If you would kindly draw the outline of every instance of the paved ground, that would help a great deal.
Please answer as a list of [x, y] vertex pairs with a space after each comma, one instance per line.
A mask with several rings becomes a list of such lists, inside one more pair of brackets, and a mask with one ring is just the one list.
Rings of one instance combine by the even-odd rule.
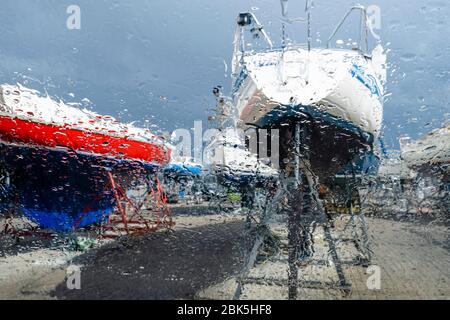
[[[58, 286], [55, 292], [56, 297], [70, 299], [185, 299], [194, 298], [196, 293], [211, 284], [222, 281], [240, 269], [239, 254], [239, 236], [242, 231], [243, 222], [231, 222], [205, 226], [174, 232], [170, 234], [153, 234], [138, 238], [125, 239], [111, 245], [107, 245], [96, 251], [92, 259], [87, 259], [85, 266], [82, 271], [82, 290], [68, 290], [65, 284]], [[82, 255], [76, 261], [83, 261]]]
[[[316, 251], [310, 264], [300, 267], [300, 280], [307, 284], [318, 280], [323, 284], [316, 288], [300, 288], [298, 299], [450, 299], [450, 252], [448, 248], [448, 227], [440, 225], [394, 221], [385, 219], [369, 218], [367, 222], [369, 226], [370, 238], [373, 257], [371, 265], [380, 267], [380, 290], [370, 290], [366, 284], [372, 272], [368, 273], [367, 267], [348, 263], [356, 256], [357, 252], [353, 244], [342, 240], [344, 234], [336, 231], [332, 233], [333, 237], [338, 240], [336, 245], [345, 280], [352, 285], [349, 293], [345, 292], [335, 287], [325, 285], [339, 282], [339, 278], [329, 252], [329, 247], [321, 228], [317, 229], [314, 236]], [[286, 257], [282, 256], [257, 266], [251, 270], [249, 277], [253, 280], [244, 286], [241, 299], [288, 299], [287, 285], [274, 285], [272, 280], [287, 281], [287, 268]], [[198, 295], [203, 298], [228, 299], [232, 298], [236, 288], [236, 278], [233, 277], [222, 283], [210, 287]], [[336, 222], [336, 229], [342, 231], [346, 219]]]
[[[21, 250], [11, 251], [14, 245], [10, 243], [8, 248], [0, 241], [4, 257], [0, 257], [0, 299], [164, 299], [209, 298], [230, 299], [234, 293], [236, 276], [242, 267], [242, 248], [241, 235], [243, 228], [242, 218], [238, 216], [209, 215], [189, 214], [204, 209], [192, 208], [180, 208], [176, 213], [177, 226], [175, 232], [150, 234], [137, 238], [128, 238], [104, 244], [98, 248], [85, 253], [61, 250], [64, 246], [49, 247], [42, 243], [30, 243], [22, 245]], [[449, 231], [447, 226], [418, 222], [402, 222], [389, 219], [370, 218], [368, 221], [375, 264], [381, 268], [381, 290], [369, 290], [366, 285], [368, 276], [364, 267], [343, 265], [345, 277], [352, 285], [351, 293], [347, 295], [335, 288], [299, 289], [299, 298], [304, 299], [356, 299], [367, 298], [371, 299], [404, 298], [410, 299], [437, 298], [450, 299], [450, 252], [448, 246]], [[301, 280], [318, 280], [323, 283], [330, 283], [338, 280], [335, 268], [332, 264], [322, 229], [318, 228], [315, 234], [316, 250], [314, 259], [327, 262], [321, 265], [313, 263], [301, 268]], [[243, 299], [287, 299], [287, 288], [267, 282], [261, 284], [244, 286]], [[254, 268], [250, 274], [254, 277], [286, 277], [287, 265], [282, 259], [269, 261]], [[67, 265], [82, 265], [81, 280], [82, 290], [68, 290], [65, 281]], [[341, 261], [351, 260], [355, 253], [351, 243], [338, 240], [337, 250]], [[337, 231], [344, 224], [343, 220], [337, 223]], [[336, 239], [345, 235], [333, 232]]]
[[[177, 224], [174, 231], [149, 234], [139, 237], [125, 237], [117, 241], [107, 242], [96, 248], [83, 254], [79, 252], [63, 250], [64, 246], [59, 245], [40, 239], [27, 241], [19, 245], [4, 240], [0, 243], [4, 257], [0, 259], [0, 299], [163, 299], [194, 298], [197, 292], [234, 274], [241, 268], [240, 236], [243, 228], [243, 218], [235, 215], [187, 215], [178, 211], [179, 216], [175, 218]], [[81, 290], [68, 290], [65, 281], [67, 267], [74, 266], [81, 266]]]

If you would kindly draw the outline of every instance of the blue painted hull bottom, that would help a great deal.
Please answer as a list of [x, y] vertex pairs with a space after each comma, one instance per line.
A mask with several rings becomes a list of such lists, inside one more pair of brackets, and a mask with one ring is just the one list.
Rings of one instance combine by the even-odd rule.
[[24, 214], [30, 219], [41, 227], [51, 229], [58, 232], [66, 232], [74, 229], [104, 222], [112, 212], [115, 205], [114, 196], [108, 175], [108, 170], [113, 170], [115, 177], [129, 177], [129, 173], [135, 170], [144, 170], [135, 163], [122, 163], [88, 155], [84, 155], [66, 150], [55, 150], [0, 144], [0, 161], [9, 174], [11, 186], [14, 191], [9, 200], [18, 202]]

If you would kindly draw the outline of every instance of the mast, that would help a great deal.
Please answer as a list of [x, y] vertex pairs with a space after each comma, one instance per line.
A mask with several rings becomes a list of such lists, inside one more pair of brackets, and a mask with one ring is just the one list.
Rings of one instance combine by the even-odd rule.
[[311, 9], [313, 5], [312, 0], [306, 0], [306, 3], [305, 10], [307, 14], [307, 33], [308, 51], [312, 50], [311, 49]]
[[284, 21], [287, 20], [288, 8], [288, 0], [280, 0], [282, 9], [282, 15], [283, 19], [282, 20], [282, 46], [283, 52], [286, 45], [286, 30], [285, 32], [286, 26]]

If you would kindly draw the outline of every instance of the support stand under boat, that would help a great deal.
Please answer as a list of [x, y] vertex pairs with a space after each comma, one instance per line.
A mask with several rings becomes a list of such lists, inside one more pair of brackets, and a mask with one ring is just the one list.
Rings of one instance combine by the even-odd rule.
[[[288, 288], [289, 299], [297, 299], [299, 287], [310, 287], [319, 288], [323, 287], [334, 288], [338, 288], [344, 292], [344, 294], [349, 294], [351, 286], [346, 279], [339, 256], [338, 256], [336, 244], [331, 233], [329, 221], [317, 189], [318, 183], [311, 168], [310, 163], [308, 148], [311, 136], [306, 125], [301, 125], [309, 120], [300, 120], [294, 124], [294, 136], [292, 149], [294, 166], [293, 178], [287, 179], [294, 182], [287, 184], [288, 218], [288, 234], [289, 254], [288, 261], [289, 265]], [[314, 250], [313, 230], [312, 226], [319, 223], [322, 225], [325, 239], [328, 246], [328, 251], [334, 266], [338, 280], [336, 283], [327, 283], [320, 281], [307, 281], [299, 282], [299, 266], [307, 263], [311, 263]], [[284, 174], [292, 177], [292, 172], [286, 171]]]
[[[343, 238], [337, 240], [341, 242], [349, 242], [353, 243], [359, 255], [352, 261], [353, 265], [358, 265], [367, 266], [371, 263], [373, 253], [370, 246], [368, 227], [365, 217], [365, 203], [372, 192], [368, 186], [377, 184], [372, 179], [370, 173], [359, 172], [351, 162], [350, 167], [348, 171], [330, 178], [328, 182], [327, 192], [324, 194], [325, 210], [327, 217], [330, 222], [330, 225], [334, 225], [333, 221], [335, 216], [343, 214], [348, 215], [348, 221], [343, 228], [342, 235], [350, 228], [351, 232], [349, 238]], [[364, 195], [360, 194], [365, 188]]]
[[294, 138], [292, 141], [292, 150], [294, 157], [294, 166], [293, 177], [291, 172], [283, 172], [288, 177], [287, 192], [288, 214], [288, 262], [289, 266], [288, 281], [288, 296], [290, 300], [297, 299], [299, 284], [299, 264], [306, 262], [312, 258], [313, 251], [313, 236], [310, 228], [313, 212], [312, 213], [311, 193], [314, 188], [312, 181], [308, 176], [309, 172], [306, 171], [302, 163], [308, 159], [307, 149], [303, 147], [308, 137], [300, 122], [294, 123]]
[[[104, 191], [112, 193], [117, 211], [108, 216], [105, 222], [97, 226], [91, 226], [87, 228], [91, 230], [98, 231], [99, 238], [116, 238], [126, 235], [139, 235], [164, 229], [169, 230], [176, 224], [172, 220], [171, 213], [167, 203], [167, 199], [165, 193], [157, 175], [149, 172], [143, 175], [144, 179], [140, 182], [145, 186], [145, 191], [140, 200], [130, 198], [127, 194], [127, 190], [122, 186], [120, 181], [113, 172], [113, 168], [105, 167], [105, 174], [108, 180]], [[85, 216], [81, 216], [74, 227], [75, 230]]]
[[[345, 227], [344, 232], [347, 227], [351, 226], [352, 230], [352, 239], [358, 252], [363, 256], [361, 257], [357, 257], [358, 261], [355, 261], [355, 263], [368, 266], [372, 258], [372, 251], [370, 247], [367, 223], [366, 222], [364, 212], [362, 208], [363, 204], [360, 193], [357, 186], [361, 183], [355, 173], [353, 166], [351, 167], [351, 177], [345, 179], [346, 194], [346, 203], [347, 211], [350, 216], [349, 221]], [[355, 206], [357, 211], [355, 213]]]
[[295, 123], [295, 133], [293, 141], [293, 147], [295, 163], [293, 183], [288, 183], [288, 204], [289, 208], [288, 217], [288, 262], [289, 266], [288, 283], [288, 295], [291, 300], [297, 298], [298, 282], [298, 262], [299, 254], [304, 255], [299, 250], [306, 247], [299, 242], [306, 239], [301, 238], [300, 234], [301, 214], [308, 209], [304, 204], [303, 184], [302, 182], [303, 178], [302, 173], [300, 170], [301, 143], [302, 133], [300, 129], [300, 123]]
[[[256, 227], [252, 230], [251, 224], [247, 223], [246, 233], [248, 239], [254, 239], [253, 243], [245, 254], [244, 267], [237, 280], [237, 287], [233, 299], [239, 299], [243, 293], [244, 285], [251, 284], [271, 284], [279, 286], [288, 286], [288, 299], [298, 299], [298, 288], [311, 288], [318, 289], [331, 288], [340, 290], [345, 294], [350, 293], [350, 285], [347, 281], [337, 251], [337, 247], [331, 231], [327, 217], [316, 187], [317, 183], [309, 163], [307, 144], [310, 137], [306, 125], [302, 126], [301, 120], [297, 119], [297, 123], [291, 124], [293, 135], [284, 141], [289, 141], [289, 165], [284, 168], [280, 174], [277, 187], [273, 192], [268, 191], [265, 206], [257, 208], [251, 208], [247, 221], [256, 221]], [[273, 245], [280, 245], [280, 241], [271, 229], [270, 224], [282, 216], [286, 216], [287, 226], [287, 259], [278, 257], [274, 253], [268, 260], [274, 260], [279, 262], [286, 261], [288, 265], [288, 274], [287, 281], [282, 279], [269, 277], [257, 278], [250, 276], [251, 270], [256, 264], [263, 248], [269, 243]], [[301, 280], [300, 268], [304, 266], [323, 262], [313, 260], [314, 251], [313, 228], [316, 224], [320, 224], [323, 228], [325, 242], [327, 243], [329, 254], [338, 279], [335, 283], [321, 280]], [[251, 216], [259, 211], [259, 220]], [[282, 252], [279, 250], [271, 250], [275, 252]]]
[[[309, 224], [302, 220], [304, 217], [311, 216], [312, 207], [308, 198], [310, 195], [307, 191], [312, 190], [312, 186], [309, 186], [311, 179], [308, 179], [302, 169], [302, 153], [301, 146], [305, 136], [301, 129], [300, 123], [295, 123], [295, 137], [291, 140], [292, 144], [291, 149], [294, 156], [294, 164], [293, 169], [286, 169], [282, 172], [277, 192], [271, 195], [271, 199], [266, 199], [266, 204], [260, 213], [260, 218], [256, 228], [255, 240], [250, 250], [245, 254], [246, 258], [243, 270], [238, 279], [238, 284], [234, 295], [234, 299], [239, 299], [242, 293], [244, 283], [249, 281], [247, 278], [251, 268], [255, 265], [259, 251], [263, 244], [269, 240], [273, 243], [276, 243], [268, 226], [270, 218], [273, 216], [275, 208], [274, 204], [281, 204], [282, 210], [288, 217], [288, 263], [289, 267], [288, 276], [288, 295], [291, 300], [296, 299], [299, 286], [299, 264], [308, 260], [312, 255], [312, 235], [310, 231]], [[247, 234], [250, 234], [251, 227], [248, 223], [251, 219], [250, 212], [247, 218]]]

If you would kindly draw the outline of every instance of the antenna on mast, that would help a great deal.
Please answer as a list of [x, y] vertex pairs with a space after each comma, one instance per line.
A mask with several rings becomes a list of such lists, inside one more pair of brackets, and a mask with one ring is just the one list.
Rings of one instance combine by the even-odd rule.
[[305, 11], [307, 14], [307, 35], [308, 51], [312, 50], [311, 49], [311, 10], [313, 6], [313, 4], [312, 0], [306, 0]]
[[282, 15], [285, 19], [286, 18], [288, 11], [288, 0], [280, 0], [282, 8]]
[[281, 5], [282, 9], [282, 18], [283, 16], [282, 23], [282, 48], [285, 48], [286, 46], [286, 34], [285, 30], [286, 28], [284, 20], [285, 21], [289, 19], [287, 19], [288, 9], [288, 0], [280, 0]]

